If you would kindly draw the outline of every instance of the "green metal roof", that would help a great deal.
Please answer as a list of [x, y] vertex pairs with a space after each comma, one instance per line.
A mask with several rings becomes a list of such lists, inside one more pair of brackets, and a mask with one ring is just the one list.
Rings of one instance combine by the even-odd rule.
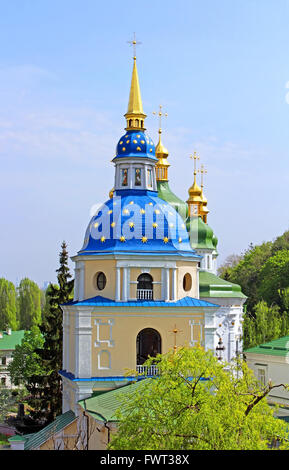
[[199, 285], [200, 297], [209, 298], [207, 297], [222, 298], [248, 298], [242, 293], [240, 285], [235, 284], [227, 281], [219, 277], [212, 273], [205, 271], [200, 271], [199, 276]]
[[[217, 239], [214, 236], [213, 230], [204, 222], [200, 216], [199, 217], [195, 216], [196, 217], [188, 217], [186, 223], [188, 231], [190, 235], [190, 244], [193, 249], [208, 249], [213, 251], [216, 250]], [[214, 243], [212, 242], [214, 237]]]
[[184, 220], [186, 219], [188, 212], [188, 208], [186, 202], [185, 202], [176, 196], [171, 190], [168, 181], [158, 181], [157, 184], [158, 196], [162, 199], [170, 204], [179, 214]]
[[117, 421], [115, 415], [116, 410], [120, 407], [121, 397], [129, 393], [135, 392], [142, 386], [143, 382], [152, 379], [143, 379], [139, 381], [131, 384], [129, 384], [111, 391], [107, 391], [105, 392], [80, 401], [78, 402], [85, 411], [96, 419], [104, 422], [113, 421]]
[[54, 435], [59, 432], [71, 423], [76, 419], [76, 417], [73, 411], [70, 410], [65, 413], [59, 416], [51, 423], [41, 430], [36, 433], [21, 436], [21, 440], [25, 439], [24, 450], [34, 450], [38, 448]]
[[245, 353], [261, 354], [266, 355], [279, 356], [286, 357], [289, 352], [289, 336], [284, 336], [284, 337], [265, 343], [258, 346], [254, 347], [244, 350]]
[[6, 331], [2, 331], [3, 337], [4, 338], [0, 338], [0, 351], [3, 350], [14, 350], [16, 346], [16, 345], [20, 344], [24, 336], [25, 331], [23, 330], [19, 330], [17, 331], [13, 331], [12, 330], [11, 335], [8, 335]]

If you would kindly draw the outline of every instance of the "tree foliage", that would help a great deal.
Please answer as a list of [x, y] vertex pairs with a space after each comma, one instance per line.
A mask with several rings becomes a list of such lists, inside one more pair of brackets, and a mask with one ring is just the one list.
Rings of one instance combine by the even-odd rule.
[[229, 281], [240, 285], [244, 294], [248, 297], [245, 308], [247, 312], [244, 316], [243, 334], [244, 346], [245, 348], [257, 345], [263, 342], [272, 340], [289, 334], [289, 320], [288, 316], [289, 308], [289, 231], [286, 231], [283, 235], [278, 237], [272, 242], [265, 242], [260, 245], [251, 245], [236, 264], [237, 257], [236, 255], [229, 257], [219, 269], [219, 275], [223, 278]]
[[[266, 402], [266, 397], [273, 388], [283, 386], [270, 384], [264, 387], [256, 379], [251, 371], [243, 361], [230, 366], [226, 372], [223, 365], [211, 353], [199, 348], [183, 348], [156, 357], [160, 376], [142, 381], [137, 392], [123, 396], [116, 416], [119, 422], [118, 431], [112, 438], [109, 449], [124, 450], [230, 450], [250, 450], [267, 449], [271, 442], [278, 437], [282, 448], [289, 448], [286, 424], [273, 416], [273, 411]], [[147, 360], [146, 365], [150, 366], [156, 359]]]
[[44, 341], [39, 329], [37, 326], [32, 326], [30, 331], [26, 331], [20, 345], [16, 345], [13, 355], [13, 359], [8, 366], [8, 370], [12, 381], [14, 385], [23, 385], [25, 386], [30, 383], [31, 378], [35, 375], [41, 375], [43, 371], [41, 365], [40, 357], [36, 350], [42, 348]]
[[269, 307], [265, 301], [261, 301], [253, 308], [253, 314], [247, 313], [244, 317], [243, 329], [244, 341], [244, 349], [248, 348], [285, 336], [289, 333], [289, 316], [286, 310], [281, 313], [279, 306], [273, 305]]
[[280, 295], [279, 293], [280, 289], [284, 289], [289, 287], [289, 250], [284, 249], [279, 251], [268, 259], [263, 266], [260, 272], [258, 292], [259, 298], [263, 298], [268, 304], [277, 303], [277, 305], [280, 301]]
[[15, 330], [18, 328], [17, 316], [16, 305], [16, 291], [13, 283], [3, 278], [0, 278], [0, 330], [4, 330], [9, 327]]
[[19, 317], [20, 325], [20, 329], [29, 330], [32, 326], [41, 324], [41, 295], [40, 290], [37, 284], [29, 279], [25, 278], [21, 280], [18, 289]]

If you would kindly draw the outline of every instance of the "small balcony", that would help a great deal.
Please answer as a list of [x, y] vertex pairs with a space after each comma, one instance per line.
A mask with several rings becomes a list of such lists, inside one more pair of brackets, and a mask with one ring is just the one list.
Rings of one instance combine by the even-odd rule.
[[137, 289], [137, 300], [153, 300], [153, 290], [151, 289]]
[[141, 365], [137, 365], [136, 368], [138, 374], [146, 376], [155, 376], [160, 374], [156, 365], [147, 366]]

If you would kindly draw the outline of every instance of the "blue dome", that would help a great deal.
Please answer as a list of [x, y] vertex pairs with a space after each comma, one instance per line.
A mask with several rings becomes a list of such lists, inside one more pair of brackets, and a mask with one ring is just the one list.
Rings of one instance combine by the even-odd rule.
[[95, 255], [109, 253], [143, 254], [156, 255], [178, 255], [200, 258], [190, 246], [188, 233], [182, 217], [166, 202], [158, 197], [157, 192], [145, 191], [129, 190], [121, 196], [116, 196], [108, 200], [91, 219], [86, 232], [83, 246], [78, 254], [91, 254]]
[[150, 158], [157, 161], [155, 154], [155, 147], [153, 142], [151, 138], [143, 131], [135, 130], [131, 130], [124, 134], [120, 139], [117, 145], [116, 150], [116, 154], [115, 158], [130, 157], [143, 157]]

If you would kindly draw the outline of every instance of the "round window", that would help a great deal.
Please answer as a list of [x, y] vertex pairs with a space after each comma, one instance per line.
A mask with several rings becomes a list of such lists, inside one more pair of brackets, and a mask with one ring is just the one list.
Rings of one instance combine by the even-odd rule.
[[191, 290], [192, 284], [192, 279], [190, 274], [188, 273], [186, 273], [183, 278], [183, 287], [184, 291], [188, 291]]
[[104, 273], [102, 272], [100, 272], [96, 274], [96, 286], [98, 290], [103, 290], [105, 288], [106, 284], [106, 277]]

